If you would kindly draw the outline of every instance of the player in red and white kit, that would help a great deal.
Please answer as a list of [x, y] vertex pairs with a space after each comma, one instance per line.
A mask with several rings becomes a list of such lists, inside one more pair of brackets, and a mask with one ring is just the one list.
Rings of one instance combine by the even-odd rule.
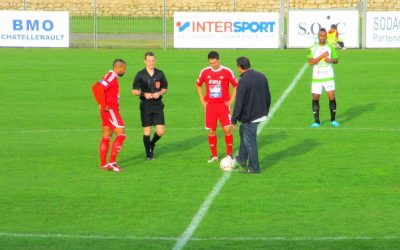
[[[98, 81], [92, 86], [92, 91], [100, 108], [100, 114], [102, 121], [103, 133], [100, 145], [100, 159], [101, 163], [100, 168], [103, 170], [109, 170], [119, 172], [122, 170], [116, 162], [117, 156], [122, 147], [124, 141], [126, 137], [125, 132], [124, 123], [119, 112], [119, 88], [118, 77], [122, 77], [126, 71], [126, 62], [120, 58], [113, 61], [113, 70], [110, 70], [102, 79]], [[110, 160], [107, 164], [107, 157], [109, 149], [110, 140], [113, 133], [117, 134], [112, 144]]]
[[[234, 102], [236, 94], [237, 80], [232, 71], [228, 68], [220, 65], [219, 56], [218, 52], [212, 50], [208, 55], [208, 61], [210, 66], [202, 70], [196, 84], [200, 100], [205, 110], [205, 126], [209, 131], [208, 139], [211, 152], [211, 156], [208, 162], [213, 162], [218, 160], [217, 145], [217, 138], [216, 134], [217, 122], [219, 120], [225, 135], [226, 151], [226, 155], [232, 157], [233, 137], [231, 130], [230, 111], [230, 105]], [[230, 94], [230, 88], [229, 83], [233, 86], [232, 97]], [[205, 83], [206, 89], [205, 96], [203, 93], [203, 83]]]

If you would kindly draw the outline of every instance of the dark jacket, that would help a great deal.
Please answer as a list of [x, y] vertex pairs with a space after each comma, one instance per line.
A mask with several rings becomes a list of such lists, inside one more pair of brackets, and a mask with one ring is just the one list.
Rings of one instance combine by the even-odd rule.
[[238, 121], [246, 123], [250, 123], [255, 120], [264, 116], [267, 116], [270, 108], [271, 99], [268, 82], [267, 78], [263, 74], [252, 69], [250, 69], [242, 73], [241, 77], [238, 84], [235, 104], [234, 109], [231, 120], [232, 124], [236, 124]]

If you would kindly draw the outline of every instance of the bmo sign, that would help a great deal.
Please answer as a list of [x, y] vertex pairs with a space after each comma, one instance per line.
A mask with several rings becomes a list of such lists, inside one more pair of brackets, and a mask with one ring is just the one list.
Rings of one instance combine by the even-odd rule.
[[318, 41], [318, 32], [320, 28], [325, 28], [328, 32], [331, 25], [336, 23], [339, 34], [347, 48], [359, 48], [359, 15], [357, 10], [290, 10], [288, 17], [288, 48], [304, 48], [311, 47], [314, 43]]
[[0, 11], [0, 46], [9, 47], [69, 47], [69, 16], [68, 12], [58, 12], [36, 11]]
[[263, 13], [259, 12], [255, 13], [246, 13], [242, 12], [238, 13], [226, 12], [200, 12], [196, 13], [190, 12], [175, 12], [174, 17], [174, 47], [177, 48], [279, 48], [279, 13]]
[[[53, 21], [49, 20], [45, 20], [40, 23], [40, 20], [28, 20], [14, 19], [13, 22], [13, 30], [16, 31], [26, 30], [29, 31], [39, 31], [40, 29], [44, 31], [49, 31], [53, 30], [54, 26], [54, 25]], [[25, 22], [25, 23], [23, 22], [24, 20]]]

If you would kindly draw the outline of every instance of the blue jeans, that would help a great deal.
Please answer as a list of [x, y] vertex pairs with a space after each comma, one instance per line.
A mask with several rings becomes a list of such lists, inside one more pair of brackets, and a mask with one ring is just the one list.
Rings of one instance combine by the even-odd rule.
[[237, 159], [242, 166], [247, 166], [248, 161], [248, 166], [250, 171], [260, 171], [259, 165], [258, 154], [257, 137], [257, 133], [258, 123], [241, 123], [239, 132], [240, 134], [240, 144], [239, 151]]

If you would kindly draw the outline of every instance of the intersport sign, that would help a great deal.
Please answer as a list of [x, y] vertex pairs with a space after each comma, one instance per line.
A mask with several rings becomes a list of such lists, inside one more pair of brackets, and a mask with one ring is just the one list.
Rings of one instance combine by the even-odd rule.
[[336, 24], [340, 36], [343, 40], [346, 47], [351, 48], [359, 48], [359, 15], [357, 10], [290, 10], [288, 16], [288, 41], [287, 46], [290, 48], [306, 48], [311, 46], [318, 41], [317, 35], [320, 28], [325, 28], [328, 32], [331, 25]]
[[177, 48], [279, 48], [279, 13], [253, 12], [249, 13], [243, 12], [174, 12], [174, 47]]

